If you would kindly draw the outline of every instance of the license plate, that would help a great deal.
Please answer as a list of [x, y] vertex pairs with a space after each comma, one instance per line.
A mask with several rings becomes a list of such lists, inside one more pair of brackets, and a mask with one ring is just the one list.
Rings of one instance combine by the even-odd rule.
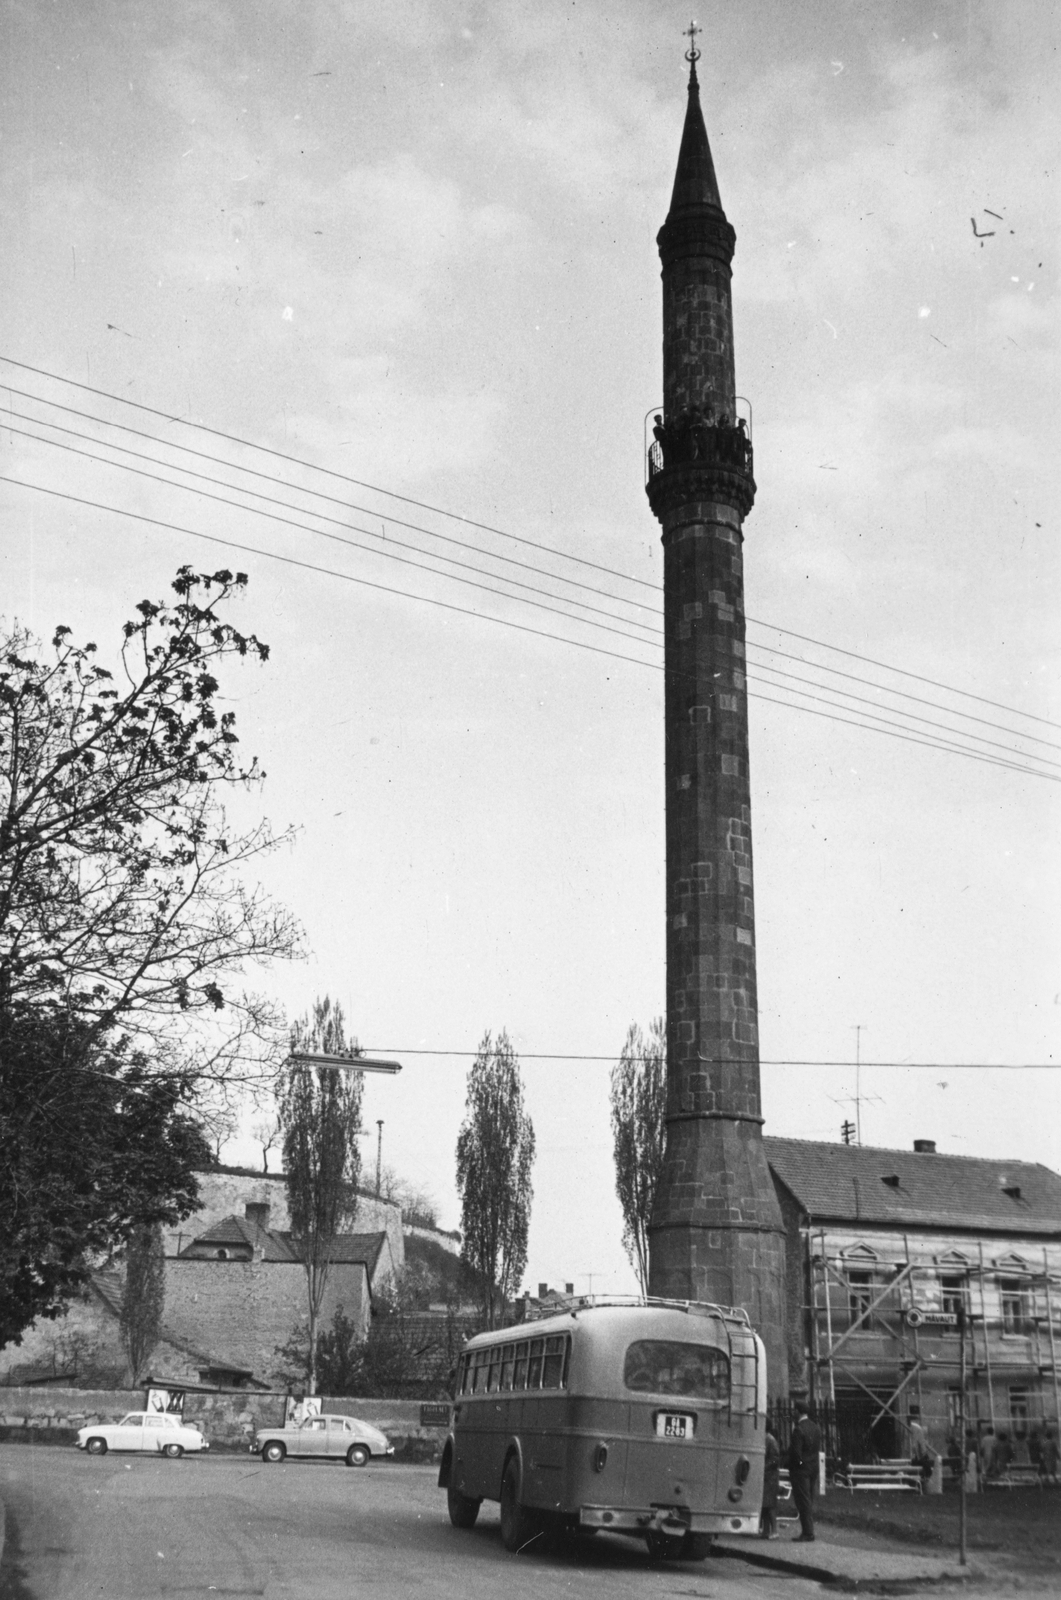
[[695, 1420], [693, 1416], [685, 1414], [659, 1413], [656, 1419], [656, 1434], [660, 1437], [678, 1439], [688, 1439], [693, 1437], [695, 1425]]

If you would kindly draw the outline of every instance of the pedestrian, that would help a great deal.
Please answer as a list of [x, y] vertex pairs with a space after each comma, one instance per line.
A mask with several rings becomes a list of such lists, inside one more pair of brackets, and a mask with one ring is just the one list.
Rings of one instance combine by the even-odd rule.
[[919, 1409], [911, 1408], [908, 1427], [911, 1461], [921, 1472], [923, 1486], [927, 1486], [935, 1467], [936, 1453], [929, 1444], [924, 1428], [921, 1422]]
[[982, 1431], [979, 1444], [980, 1476], [982, 1482], [986, 1482], [993, 1474], [995, 1447], [996, 1443], [993, 1428], [990, 1424], [986, 1424]]
[[796, 1402], [797, 1422], [792, 1431], [788, 1454], [788, 1461], [793, 1497], [801, 1523], [801, 1531], [797, 1542], [813, 1542], [815, 1538], [813, 1499], [817, 1491], [821, 1445], [821, 1433], [817, 1424], [811, 1419], [805, 1402]]
[[1050, 1429], [1046, 1428], [1040, 1448], [1040, 1454], [1038, 1469], [1040, 1481], [1044, 1483], [1048, 1481], [1054, 1483], [1058, 1482], [1059, 1452], [1058, 1443]]
[[999, 1432], [996, 1441], [992, 1469], [992, 1477], [1005, 1477], [1014, 1458], [1014, 1448], [1006, 1432]]
[[760, 1537], [767, 1539], [774, 1539], [778, 1538], [777, 1521], [777, 1510], [780, 1488], [780, 1443], [768, 1428], [765, 1437], [765, 1449], [763, 1495], [760, 1529]]

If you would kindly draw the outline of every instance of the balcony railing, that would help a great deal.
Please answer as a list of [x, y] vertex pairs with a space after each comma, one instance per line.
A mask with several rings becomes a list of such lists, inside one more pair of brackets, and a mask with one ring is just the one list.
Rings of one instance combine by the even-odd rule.
[[659, 413], [654, 419], [653, 438], [647, 452], [647, 482], [672, 466], [694, 464], [726, 469], [753, 476], [753, 451], [745, 420], [739, 417], [734, 421], [725, 416], [716, 418], [693, 408], [680, 412], [673, 421], [665, 421]]

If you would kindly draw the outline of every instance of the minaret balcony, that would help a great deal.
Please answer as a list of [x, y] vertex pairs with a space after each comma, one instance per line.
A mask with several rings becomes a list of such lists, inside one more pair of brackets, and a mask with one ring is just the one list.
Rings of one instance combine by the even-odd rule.
[[660, 518], [667, 506], [693, 499], [717, 499], [734, 506], [744, 517], [754, 502], [753, 449], [746, 422], [742, 416], [733, 421], [723, 414], [716, 418], [696, 407], [684, 409], [671, 421], [658, 414], [654, 417], [653, 438], [646, 452], [646, 490], [654, 513]]

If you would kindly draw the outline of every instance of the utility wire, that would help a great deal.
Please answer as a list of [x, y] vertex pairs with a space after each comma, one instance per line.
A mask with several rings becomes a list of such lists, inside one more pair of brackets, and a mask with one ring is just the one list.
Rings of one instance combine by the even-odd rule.
[[[60, 499], [171, 531], [383, 592], [417, 601], [556, 642], [560, 642], [604, 656], [660, 672], [664, 672], [664, 666], [544, 630], [367, 579], [231, 539], [207, 533], [0, 473], [0, 480]], [[867, 723], [756, 693], [752, 698], [890, 736], [994, 766], [1003, 767], [1054, 782], [1059, 780], [1034, 768], [980, 754], [965, 747], [874, 727]]]
[[[786, 1059], [760, 1057], [760, 1066], [810, 1067], [855, 1067], [912, 1070], [939, 1070], [954, 1071], [977, 1070], [1000, 1071], [1055, 1070], [1061, 1067], [1061, 1062], [1007, 1063], [964, 1062], [958, 1063], [892, 1061], [856, 1061], [815, 1059]], [[372, 1046], [370, 1053], [384, 1053], [396, 1055], [465, 1058], [476, 1058], [480, 1052], [469, 1050], [434, 1049]], [[610, 1054], [560, 1053], [538, 1053], [515, 1050], [520, 1060], [616, 1062], [620, 1052]], [[727, 1058], [701, 1058], [707, 1065], [736, 1065], [747, 1064]], [[641, 1060], [649, 1059], [647, 1054], [634, 1057]]]
[[[272, 504], [329, 522], [336, 526], [363, 532], [375, 538], [374, 532], [369, 529], [359, 529], [354, 525], [329, 515], [311, 510], [306, 512], [303, 507], [255, 489], [247, 489], [211, 474], [202, 473], [133, 449], [127, 446], [99, 440], [96, 436], [21, 412], [9, 409], [6, 415], [90, 443], [98, 444], [105, 448], [194, 478], [233, 490], [236, 494], [248, 494]], [[156, 443], [167, 449], [180, 451], [193, 456], [197, 459], [206, 460], [238, 472], [248, 473], [261, 480], [293, 488], [295, 492], [322, 499], [329, 503], [372, 515], [368, 508], [349, 505], [337, 497], [287, 484], [286, 480], [252, 469], [239, 466], [223, 458], [187, 446], [172, 444], [161, 440], [155, 435], [101, 418], [90, 412], [86, 412], [51, 401], [43, 401], [31, 393], [8, 386], [8, 392], [37, 403], [47, 405], [66, 414], [76, 416]], [[1050, 748], [1061, 750], [1061, 745], [1034, 734], [1023, 734], [991, 719], [982, 718], [954, 707], [943, 706], [937, 701], [879, 684], [871, 679], [820, 663], [810, 662], [804, 657], [753, 641], [750, 647], [754, 650], [762, 650], [785, 659], [809, 666], [816, 671], [829, 673], [876, 689], [879, 693], [905, 699], [943, 711], [950, 716], [955, 716], [1008, 733], [1015, 738], [1029, 739]], [[482, 547], [463, 540], [455, 540], [413, 523], [392, 517], [388, 520], [401, 527], [436, 538], [481, 555], [488, 559], [512, 564], [526, 571], [534, 572], [556, 582], [563, 582], [610, 599], [616, 602], [641, 606], [641, 602], [629, 601], [590, 585], [580, 583], [576, 580], [561, 577], [535, 565], [485, 551]], [[526, 588], [528, 592], [545, 595], [558, 600], [563, 604], [579, 607], [600, 616], [605, 616], [614, 621], [625, 621], [628, 626], [639, 628], [647, 632], [653, 632], [662, 638], [662, 630], [630, 618], [621, 620], [615, 613], [538, 588], [507, 577], [503, 574], [488, 572], [472, 564], [454, 560], [452, 564], [511, 584], [517, 588]], [[877, 703], [810, 679], [802, 679], [797, 675], [784, 673], [777, 669], [769, 669], [777, 672], [777, 676], [808, 684], [882, 710], [897, 710], [893, 707], [882, 707]], [[429, 559], [448, 560], [400, 539], [392, 540], [401, 548], [427, 555]], [[918, 717], [911, 713], [902, 713], [915, 721], [923, 721], [933, 726], [942, 727], [947, 731], [963, 733], [963, 730], [948, 728], [944, 724], [932, 723], [931, 719]], [[25, 433], [8, 425], [11, 432], [47, 443], [56, 442], [42, 439], [39, 435]], [[85, 452], [92, 459], [119, 467], [124, 464]], [[164, 479], [160, 481], [189, 492], [195, 492], [187, 485]], [[982, 739], [983, 743], [1005, 749], [995, 741]], [[322, 537], [330, 537], [324, 530], [310, 530]], [[344, 541], [359, 549], [367, 548], [352, 541]], [[1044, 761], [1048, 759], [1030, 755], [1029, 759]], [[1059, 763], [1047, 762], [1052, 766]]]
[[[9, 423], [4, 423], [11, 433], [75, 454], [96, 462], [144, 477], [164, 485], [200, 495], [249, 514], [263, 516], [348, 546], [357, 550], [383, 555], [404, 565], [410, 565], [442, 577], [469, 585], [495, 595], [535, 606], [578, 624], [600, 628], [605, 631], [627, 638], [636, 643], [648, 643], [652, 641], [643, 640], [621, 628], [610, 628], [564, 611], [527, 599], [522, 595], [513, 595], [488, 585], [476, 582], [419, 562], [411, 561], [382, 546], [368, 545], [322, 530], [314, 529], [311, 525], [265, 511], [239, 500], [231, 500], [194, 486], [186, 484], [131, 466], [127, 462], [115, 461], [90, 451], [14, 427]], [[1011, 757], [1018, 757], [1024, 760], [1034, 760], [1048, 765], [1057, 766], [1061, 764], [1036, 755], [1028, 756], [1025, 752], [1012, 750], [996, 741], [988, 740], [984, 736], [948, 726], [892, 706], [881, 707], [862, 696], [853, 695], [849, 691], [834, 689], [831, 685], [818, 683], [814, 680], [803, 679], [796, 675], [782, 672], [765, 666], [762, 670], [773, 672], [777, 676], [808, 684], [812, 687], [821, 689], [831, 695], [840, 695], [873, 708], [869, 714], [872, 723], [881, 722], [886, 728], [903, 727], [908, 724], [894, 722], [882, 712], [893, 712], [904, 718], [938, 728], [947, 733], [956, 734], [959, 738], [976, 740], [983, 744], [1003, 750]], [[282, 504], [293, 511], [301, 508], [269, 496], [262, 495], [257, 491], [243, 491], [236, 486], [208, 475], [181, 468], [174, 468], [168, 463], [159, 461], [153, 457], [145, 457], [141, 452], [129, 450], [125, 447], [103, 446], [108, 449], [118, 448], [124, 454], [132, 454], [138, 459], [146, 459], [157, 465], [162, 465], [194, 477], [221, 484], [225, 487], [231, 488], [238, 494], [249, 492], [257, 498], [266, 499], [275, 504]], [[532, 586], [495, 574], [483, 574], [520, 588], [525, 588], [540, 594], [548, 594], [549, 598], [559, 600], [561, 604], [577, 605], [585, 609], [591, 609], [602, 615], [606, 615], [619, 622], [625, 620], [615, 617], [614, 613], [600, 611], [600, 608], [586, 608], [583, 602], [569, 601], [565, 597], [552, 595], [549, 591], [538, 590]], [[482, 572], [481, 568], [446, 557], [436, 557], [416, 546], [408, 546], [403, 540], [394, 541], [403, 548], [415, 550], [417, 554], [427, 555], [429, 560], [438, 560], [457, 565], [467, 570]], [[804, 690], [789, 689], [786, 684], [778, 684], [777, 687], [790, 694], [800, 695], [805, 699], [814, 700], [821, 704], [832, 706], [839, 710], [848, 711], [850, 707], [837, 705], [835, 700], [825, 699], [820, 695], [810, 695]], [[21, 413], [12, 413], [22, 420], [31, 420], [38, 426], [45, 426], [55, 431], [81, 438], [87, 437], [77, 430], [68, 429], [57, 424], [43, 423], [36, 419], [26, 417]], [[942, 743], [935, 741], [937, 747], [964, 754], [970, 753], [966, 746], [950, 742]], [[375, 538], [371, 531], [352, 524], [337, 524], [369, 536]], [[1033, 770], [1022, 766], [1016, 766], [1013, 761], [996, 763], [1024, 771]], [[855, 679], [853, 674], [842, 673], [843, 677], [861, 682], [866, 680]], [[799, 660], [804, 665], [803, 658], [790, 658], [785, 652], [774, 652], [787, 658]], [[337, 519], [327, 517], [323, 519], [337, 523]], [[922, 730], [918, 728], [909, 730], [920, 734]], [[775, 701], [776, 705], [788, 703]], [[797, 709], [809, 709], [802, 705]], [[320, 517], [319, 513], [308, 513]], [[872, 731], [882, 731], [878, 727]]]
[[[296, 493], [370, 516], [380, 515], [377, 511], [316, 489], [292, 483], [288, 479], [234, 462], [225, 457], [160, 438], [155, 434], [41, 397], [27, 391], [5, 385], [7, 392], [35, 403], [153, 443], [171, 451], [176, 451], [291, 490]], [[480, 544], [455, 538], [419, 524], [395, 516], [388, 512], [384, 520], [397, 526], [484, 556], [488, 559], [516, 567], [638, 609], [651, 609], [654, 616], [663, 616], [658, 607], [647, 608], [644, 601], [621, 596], [519, 559], [490, 551]], [[14, 416], [117, 450], [193, 476], [201, 475], [168, 461], [162, 461], [88, 434], [9, 409], [6, 415]], [[259, 493], [230, 483], [224, 485], [243, 493]], [[201, 474], [209, 481], [221, 483], [226, 481]], [[286, 506], [290, 502], [275, 501]], [[308, 512], [317, 517], [322, 513]]]
[[[639, 585], [661, 592], [661, 585], [632, 577], [613, 568], [607, 567], [533, 540], [522, 537], [435, 506], [332, 470], [208, 426], [192, 422], [113, 393], [59, 375], [0, 354], [0, 361], [53, 381], [67, 384], [75, 388], [158, 417], [186, 428], [207, 433], [299, 466], [355, 485], [451, 519], [541, 551]], [[942, 690], [946, 693], [955, 695], [1049, 726], [1061, 729], [1061, 724], [1021, 709], [997, 702], [915, 672], [854, 652], [760, 619], [746, 616], [746, 622], [750, 625], [783, 634], [822, 649], [828, 650]], [[77, 412], [75, 414], [92, 419], [105, 426], [118, 428], [135, 433], [139, 432], [91, 413]], [[210, 460], [219, 461], [235, 470], [267, 478], [269, 474], [261, 474], [252, 469], [225, 462], [222, 458], [207, 456]], [[417, 524], [402, 523], [402, 525], [429, 536], [443, 539], [447, 537]], [[28, 396], [38, 403], [67, 411], [74, 410], [39, 396]], [[160, 440], [155, 435], [141, 434], [170, 449], [187, 450], [187, 447]], [[502, 561], [511, 559], [483, 550], [476, 546], [471, 546], [489, 559]], [[332, 499], [328, 496], [322, 496], [320, 491], [288, 485], [300, 493]], [[636, 603], [597, 589], [596, 592], [619, 603], [626, 604]], [[557, 574], [548, 574], [555, 581], [567, 583], [576, 582]], [[901, 695], [903, 691], [890, 689], [880, 684], [882, 692]], [[819, 670], [832, 672], [837, 670], [821, 664]], [[953, 708], [952, 714], [963, 716], [969, 715]], [[529, 569], [546, 575], [543, 569], [532, 567]], [[27, 395], [26, 391], [12, 390], [13, 393]], [[770, 647], [756, 644], [756, 648], [769, 649]], [[593, 589], [590, 585], [578, 586]], [[401, 519], [391, 518], [396, 523]], [[792, 657], [802, 661], [803, 657]]]
[[247, 448], [258, 450], [293, 464], [425, 510], [438, 514], [520, 544], [541, 550], [565, 560], [572, 561], [649, 589], [656, 589], [660, 586], [567, 552], [495, 527], [402, 494], [313, 463], [299, 457], [264, 446], [202, 423], [192, 423], [183, 418], [92, 386], [59, 375], [0, 354], [0, 361], [13, 366], [136, 409], [184, 427], [193, 428]]
[[[238, 510], [320, 536], [352, 548], [370, 553], [509, 600], [515, 600], [559, 616], [580, 626], [593, 627], [637, 643], [650, 644], [654, 641], [639, 639], [624, 627], [617, 628], [560, 610], [556, 607], [509, 592], [402, 556], [387, 548], [388, 543], [402, 543], [404, 548], [418, 548], [404, 545], [402, 541], [384, 541], [367, 545], [266, 510], [249, 506], [244, 502], [230, 499], [199, 487], [187, 485], [123, 462], [114, 461], [86, 450], [16, 428], [5, 422], [1, 424], [6, 431], [164, 485], [195, 494]], [[430, 552], [418, 551], [432, 560], [467, 566], [451, 557], [433, 556]], [[372, 531], [353, 524], [344, 524], [354, 531], [376, 539]], [[561, 595], [551, 597], [569, 605], [583, 605], [583, 602], [567, 601]], [[518, 581], [496, 574], [496, 581], [514, 584]]]

